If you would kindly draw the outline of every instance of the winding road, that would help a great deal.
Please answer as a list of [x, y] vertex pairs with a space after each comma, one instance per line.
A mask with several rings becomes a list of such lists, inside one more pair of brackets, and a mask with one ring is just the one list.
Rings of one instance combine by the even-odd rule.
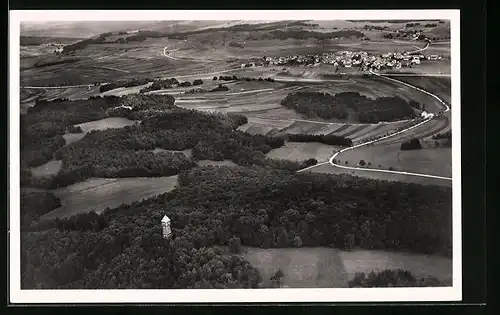
[[[315, 165], [302, 169], [296, 172], [302, 172], [317, 167], [321, 165], [330, 164], [331, 166], [349, 170], [357, 170], [374, 172], [387, 173], [415, 176], [447, 180], [452, 180], [452, 178], [433, 175], [416, 173], [409, 172], [378, 169], [371, 169], [367, 168], [346, 166], [335, 163], [335, 158], [342, 153], [351, 150], [378, 142], [401, 134], [418, 127], [434, 119], [434, 116], [433, 116], [419, 123], [392, 134], [373, 140], [369, 141], [350, 147], [342, 149], [331, 156], [328, 162], [319, 163]], [[437, 96], [429, 92], [417, 87], [401, 81], [378, 74], [370, 70], [371, 74], [413, 88], [434, 98], [440, 102], [445, 108], [444, 113], [450, 111], [450, 107], [442, 100]]]

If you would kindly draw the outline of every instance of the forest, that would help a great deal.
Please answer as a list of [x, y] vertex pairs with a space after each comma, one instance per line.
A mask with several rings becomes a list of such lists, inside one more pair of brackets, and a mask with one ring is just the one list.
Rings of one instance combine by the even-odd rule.
[[376, 123], [382, 121], [393, 121], [415, 117], [415, 114], [410, 103], [399, 97], [381, 97], [374, 99], [369, 98], [357, 92], [342, 92], [334, 95], [322, 92], [304, 91], [300, 91], [288, 94], [281, 102], [282, 105], [308, 117], [319, 117], [325, 119], [347, 119], [348, 115], [348, 109], [354, 111], [359, 122], [364, 123]]
[[[238, 238], [242, 245], [259, 247], [330, 246], [342, 249], [360, 248], [404, 251], [451, 256], [451, 188], [371, 180], [343, 175], [335, 176], [311, 173], [298, 174], [259, 166], [245, 167], [208, 167], [186, 170], [179, 175], [180, 187], [168, 193], [143, 201], [106, 210], [99, 216], [92, 214], [39, 224], [35, 230], [22, 233], [22, 288], [108, 288], [220, 288], [259, 287], [260, 275], [255, 268], [237, 256], [219, 252], [217, 246], [228, 246], [230, 239]], [[169, 241], [162, 238], [160, 220], [165, 214], [172, 220], [173, 237]], [[352, 285], [365, 287], [371, 283], [364, 280]]]
[[439, 281], [439, 280], [433, 277], [424, 277], [418, 278], [416, 277], [408, 271], [400, 269], [387, 269], [380, 272], [371, 272], [367, 275], [364, 273], [357, 273], [353, 279], [348, 282], [349, 287], [436, 287], [450, 285]]

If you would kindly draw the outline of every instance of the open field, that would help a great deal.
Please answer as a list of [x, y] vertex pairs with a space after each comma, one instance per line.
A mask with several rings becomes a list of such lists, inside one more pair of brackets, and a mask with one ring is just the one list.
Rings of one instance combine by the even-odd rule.
[[173, 190], [177, 184], [177, 174], [176, 176], [148, 178], [122, 178], [116, 179], [92, 178], [76, 184], [60, 189], [54, 191], [55, 195], [61, 199], [62, 206], [41, 217], [43, 219], [51, 219], [57, 217], [67, 217], [81, 213], [92, 211], [99, 213], [105, 209], [116, 207], [122, 204], [129, 204], [133, 202], [148, 198]]
[[[353, 170], [345, 169], [333, 166], [329, 164], [325, 164], [310, 169], [309, 171], [318, 173], [333, 174], [348, 174], [354, 176], [362, 177], [380, 180], [393, 181], [397, 181], [402, 182], [419, 184], [426, 185], [431, 185], [447, 187], [451, 187], [453, 181], [447, 180], [415, 176], [409, 175], [390, 173], [376, 172], [361, 170]], [[343, 161], [340, 155], [339, 160]], [[357, 166], [355, 165], [345, 165], [348, 166]]]
[[392, 144], [388, 145], [377, 145], [362, 147], [344, 152], [337, 157], [340, 165], [345, 165], [345, 161], [348, 161], [348, 166], [356, 166], [360, 160], [371, 163], [371, 168], [389, 169], [390, 166], [397, 171], [403, 171], [447, 177], [452, 177], [452, 153], [451, 148], [425, 148], [418, 150], [400, 150], [400, 144]]
[[59, 172], [62, 167], [62, 161], [60, 160], [51, 160], [51, 161], [36, 167], [32, 167], [31, 170], [32, 175], [36, 177], [44, 177], [55, 176]]
[[328, 161], [333, 152], [338, 150], [338, 147], [315, 142], [295, 142], [287, 141], [284, 146], [273, 150], [266, 154], [270, 158], [277, 159], [281, 159], [293, 161], [302, 161], [306, 160], [310, 158], [315, 158], [319, 163]]
[[299, 288], [315, 287], [320, 288], [335, 287], [339, 288], [348, 286], [348, 281], [353, 278], [356, 272], [368, 273], [372, 271], [381, 271], [385, 269], [402, 269], [410, 271], [415, 277], [426, 277], [433, 276], [442, 281], [451, 281], [452, 273], [452, 264], [451, 259], [439, 256], [369, 250], [363, 250], [343, 251], [331, 248], [323, 248], [319, 247], [305, 248], [265, 249], [248, 247], [244, 247], [241, 256], [247, 260], [258, 269], [262, 277], [262, 285], [266, 287], [271, 285], [270, 277], [280, 268], [284, 274], [282, 281], [282, 287]]

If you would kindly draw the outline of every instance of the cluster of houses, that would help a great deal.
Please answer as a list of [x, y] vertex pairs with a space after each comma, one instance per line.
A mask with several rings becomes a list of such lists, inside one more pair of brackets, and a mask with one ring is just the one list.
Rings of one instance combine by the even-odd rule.
[[417, 53], [402, 52], [394, 53], [386, 53], [379, 55], [371, 55], [367, 52], [363, 51], [354, 52], [350, 51], [342, 51], [335, 53], [331, 52], [320, 54], [298, 55], [282, 57], [263, 57], [261, 62], [254, 62], [247, 64], [242, 64], [242, 68], [247, 67], [252, 67], [260, 65], [268, 66], [281, 65], [301, 65], [316, 66], [320, 64], [330, 64], [335, 66], [347, 68], [358, 67], [364, 71], [373, 70], [378, 70], [386, 68], [394, 69], [399, 69], [403, 67], [409, 67], [413, 65], [418, 65], [423, 60], [437, 60], [442, 59], [442, 56], [436, 55], [425, 55]]

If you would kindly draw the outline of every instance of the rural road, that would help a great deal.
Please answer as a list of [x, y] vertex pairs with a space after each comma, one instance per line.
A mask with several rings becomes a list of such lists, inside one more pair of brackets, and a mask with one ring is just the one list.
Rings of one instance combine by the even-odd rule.
[[[424, 124], [428, 122], [434, 118], [431, 117], [415, 125], [409, 127], [393, 134], [388, 135], [377, 139], [362, 143], [351, 147], [345, 148], [339, 151], [332, 155], [328, 162], [321, 163], [302, 169], [296, 172], [302, 172], [313, 168], [322, 165], [329, 164], [335, 167], [351, 170], [356, 170], [395, 174], [415, 176], [448, 180], [452, 180], [452, 178], [433, 175], [416, 173], [407, 172], [401, 171], [396, 171], [377, 169], [372, 169], [357, 167], [353, 167], [345, 166], [338, 164], [334, 162], [335, 158], [341, 153], [384, 140], [388, 138], [393, 137], [408, 131]], [[436, 99], [447, 108], [443, 112], [448, 112], [451, 108], [437, 96], [431, 93], [417, 87], [404, 82], [381, 75], [374, 72], [370, 71], [371, 74], [381, 77], [388, 80], [402, 84], [415, 89], [426, 94], [427, 94]]]

